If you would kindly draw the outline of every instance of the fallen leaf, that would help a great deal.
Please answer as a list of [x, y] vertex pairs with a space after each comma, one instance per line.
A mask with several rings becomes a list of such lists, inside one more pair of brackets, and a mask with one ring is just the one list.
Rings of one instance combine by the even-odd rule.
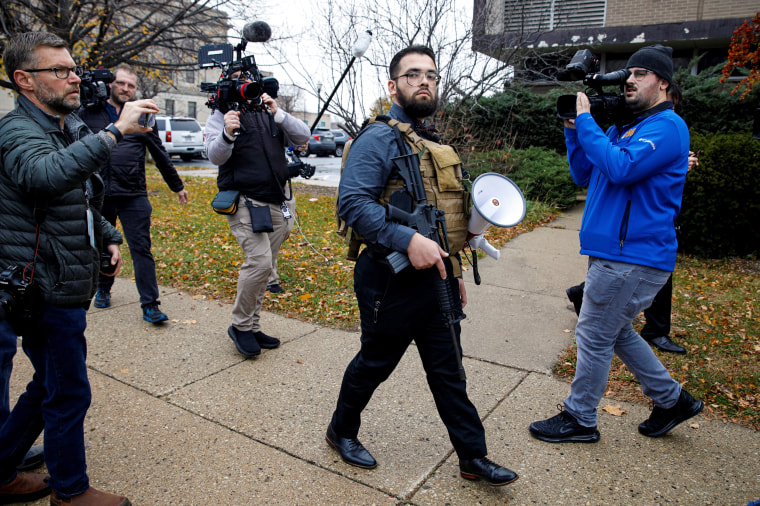
[[621, 405], [614, 406], [610, 405], [606, 405], [602, 410], [614, 416], [621, 416], [626, 413], [627, 413], [627, 411], [623, 409], [621, 409]]
[[692, 423], [690, 426], [690, 428], [695, 429], [699, 429], [699, 424], [697, 423]]

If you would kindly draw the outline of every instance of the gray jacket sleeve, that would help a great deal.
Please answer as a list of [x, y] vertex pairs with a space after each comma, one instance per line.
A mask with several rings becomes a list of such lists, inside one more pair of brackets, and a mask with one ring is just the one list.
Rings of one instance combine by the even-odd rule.
[[224, 116], [218, 109], [214, 109], [208, 119], [205, 126], [205, 133], [206, 137], [205, 144], [208, 158], [210, 162], [216, 165], [222, 165], [228, 160], [232, 153], [234, 143], [229, 143], [223, 138], [224, 122]]
[[277, 112], [274, 116], [275, 122], [285, 133], [285, 146], [299, 146], [304, 144], [311, 138], [311, 133], [308, 127], [303, 121], [296, 118], [279, 107]]

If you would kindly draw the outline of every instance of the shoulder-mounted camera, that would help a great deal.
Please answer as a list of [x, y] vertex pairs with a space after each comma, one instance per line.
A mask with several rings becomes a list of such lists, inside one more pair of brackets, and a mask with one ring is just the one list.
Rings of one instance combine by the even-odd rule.
[[[627, 68], [605, 74], [599, 74], [600, 64], [599, 59], [588, 49], [576, 51], [571, 61], [564, 69], [558, 73], [558, 81], [577, 81], [582, 80], [584, 85], [588, 87], [585, 92], [590, 102], [592, 116], [598, 121], [605, 123], [613, 123], [626, 109], [622, 94], [602, 91], [604, 86], [620, 86], [624, 85], [631, 73]], [[561, 95], [557, 101], [557, 116], [562, 119], [574, 119], [576, 115], [576, 95]]]
[[[212, 109], [218, 109], [223, 113], [233, 110], [249, 110], [260, 111], [264, 109], [261, 100], [261, 94], [266, 93], [273, 98], [277, 98], [279, 85], [275, 78], [262, 76], [256, 64], [254, 56], [242, 57], [242, 53], [245, 49], [248, 42], [266, 42], [271, 35], [271, 30], [266, 23], [260, 21], [246, 25], [243, 30], [244, 36], [234, 48], [230, 43], [218, 44], [208, 44], [201, 47], [198, 53], [198, 63], [200, 68], [219, 67], [222, 71], [219, 82], [201, 82], [201, 91], [211, 94], [206, 105]], [[236, 72], [240, 75], [233, 77]]]
[[110, 85], [114, 80], [114, 74], [108, 69], [101, 68], [93, 70], [85, 70], [81, 77], [80, 88], [80, 102], [83, 107], [90, 108], [103, 104], [110, 97]]

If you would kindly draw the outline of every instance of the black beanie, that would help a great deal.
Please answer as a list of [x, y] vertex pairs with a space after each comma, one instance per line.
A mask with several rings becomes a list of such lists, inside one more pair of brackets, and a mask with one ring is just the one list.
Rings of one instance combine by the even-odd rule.
[[669, 83], [672, 83], [673, 75], [672, 48], [658, 44], [642, 48], [635, 52], [629, 59], [625, 68], [636, 67], [640, 67], [654, 72]]

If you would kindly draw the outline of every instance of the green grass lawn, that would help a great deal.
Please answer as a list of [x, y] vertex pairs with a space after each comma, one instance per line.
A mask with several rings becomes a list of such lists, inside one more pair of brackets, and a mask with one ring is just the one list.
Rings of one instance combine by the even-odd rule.
[[[670, 337], [689, 350], [685, 356], [657, 353], [675, 378], [697, 397], [706, 401], [705, 415], [735, 421], [758, 430], [760, 426], [760, 263], [754, 260], [704, 260], [680, 256], [674, 273], [673, 330]], [[189, 205], [181, 206], [155, 169], [148, 169], [148, 184], [153, 209], [152, 240], [159, 284], [181, 289], [196, 296], [232, 302], [235, 296], [237, 275], [243, 256], [223, 216], [213, 213], [209, 204], [217, 190], [214, 178], [184, 177], [190, 197]], [[346, 260], [343, 239], [336, 234], [333, 214], [335, 189], [293, 184], [298, 209], [296, 226], [280, 251], [279, 272], [286, 293], [266, 296], [264, 310], [339, 329], [357, 329], [359, 320], [352, 283], [353, 263]], [[498, 248], [513, 237], [550, 221], [557, 215], [557, 210], [530, 201], [526, 218], [516, 227], [505, 229], [490, 226], [486, 236]], [[609, 390], [612, 395], [635, 401], [645, 401], [635, 380], [616, 357], [611, 372]], [[573, 345], [557, 363], [554, 372], [567, 379], [573, 379], [576, 352]], [[132, 267], [127, 248], [123, 248], [125, 260], [120, 276], [131, 277]]]

